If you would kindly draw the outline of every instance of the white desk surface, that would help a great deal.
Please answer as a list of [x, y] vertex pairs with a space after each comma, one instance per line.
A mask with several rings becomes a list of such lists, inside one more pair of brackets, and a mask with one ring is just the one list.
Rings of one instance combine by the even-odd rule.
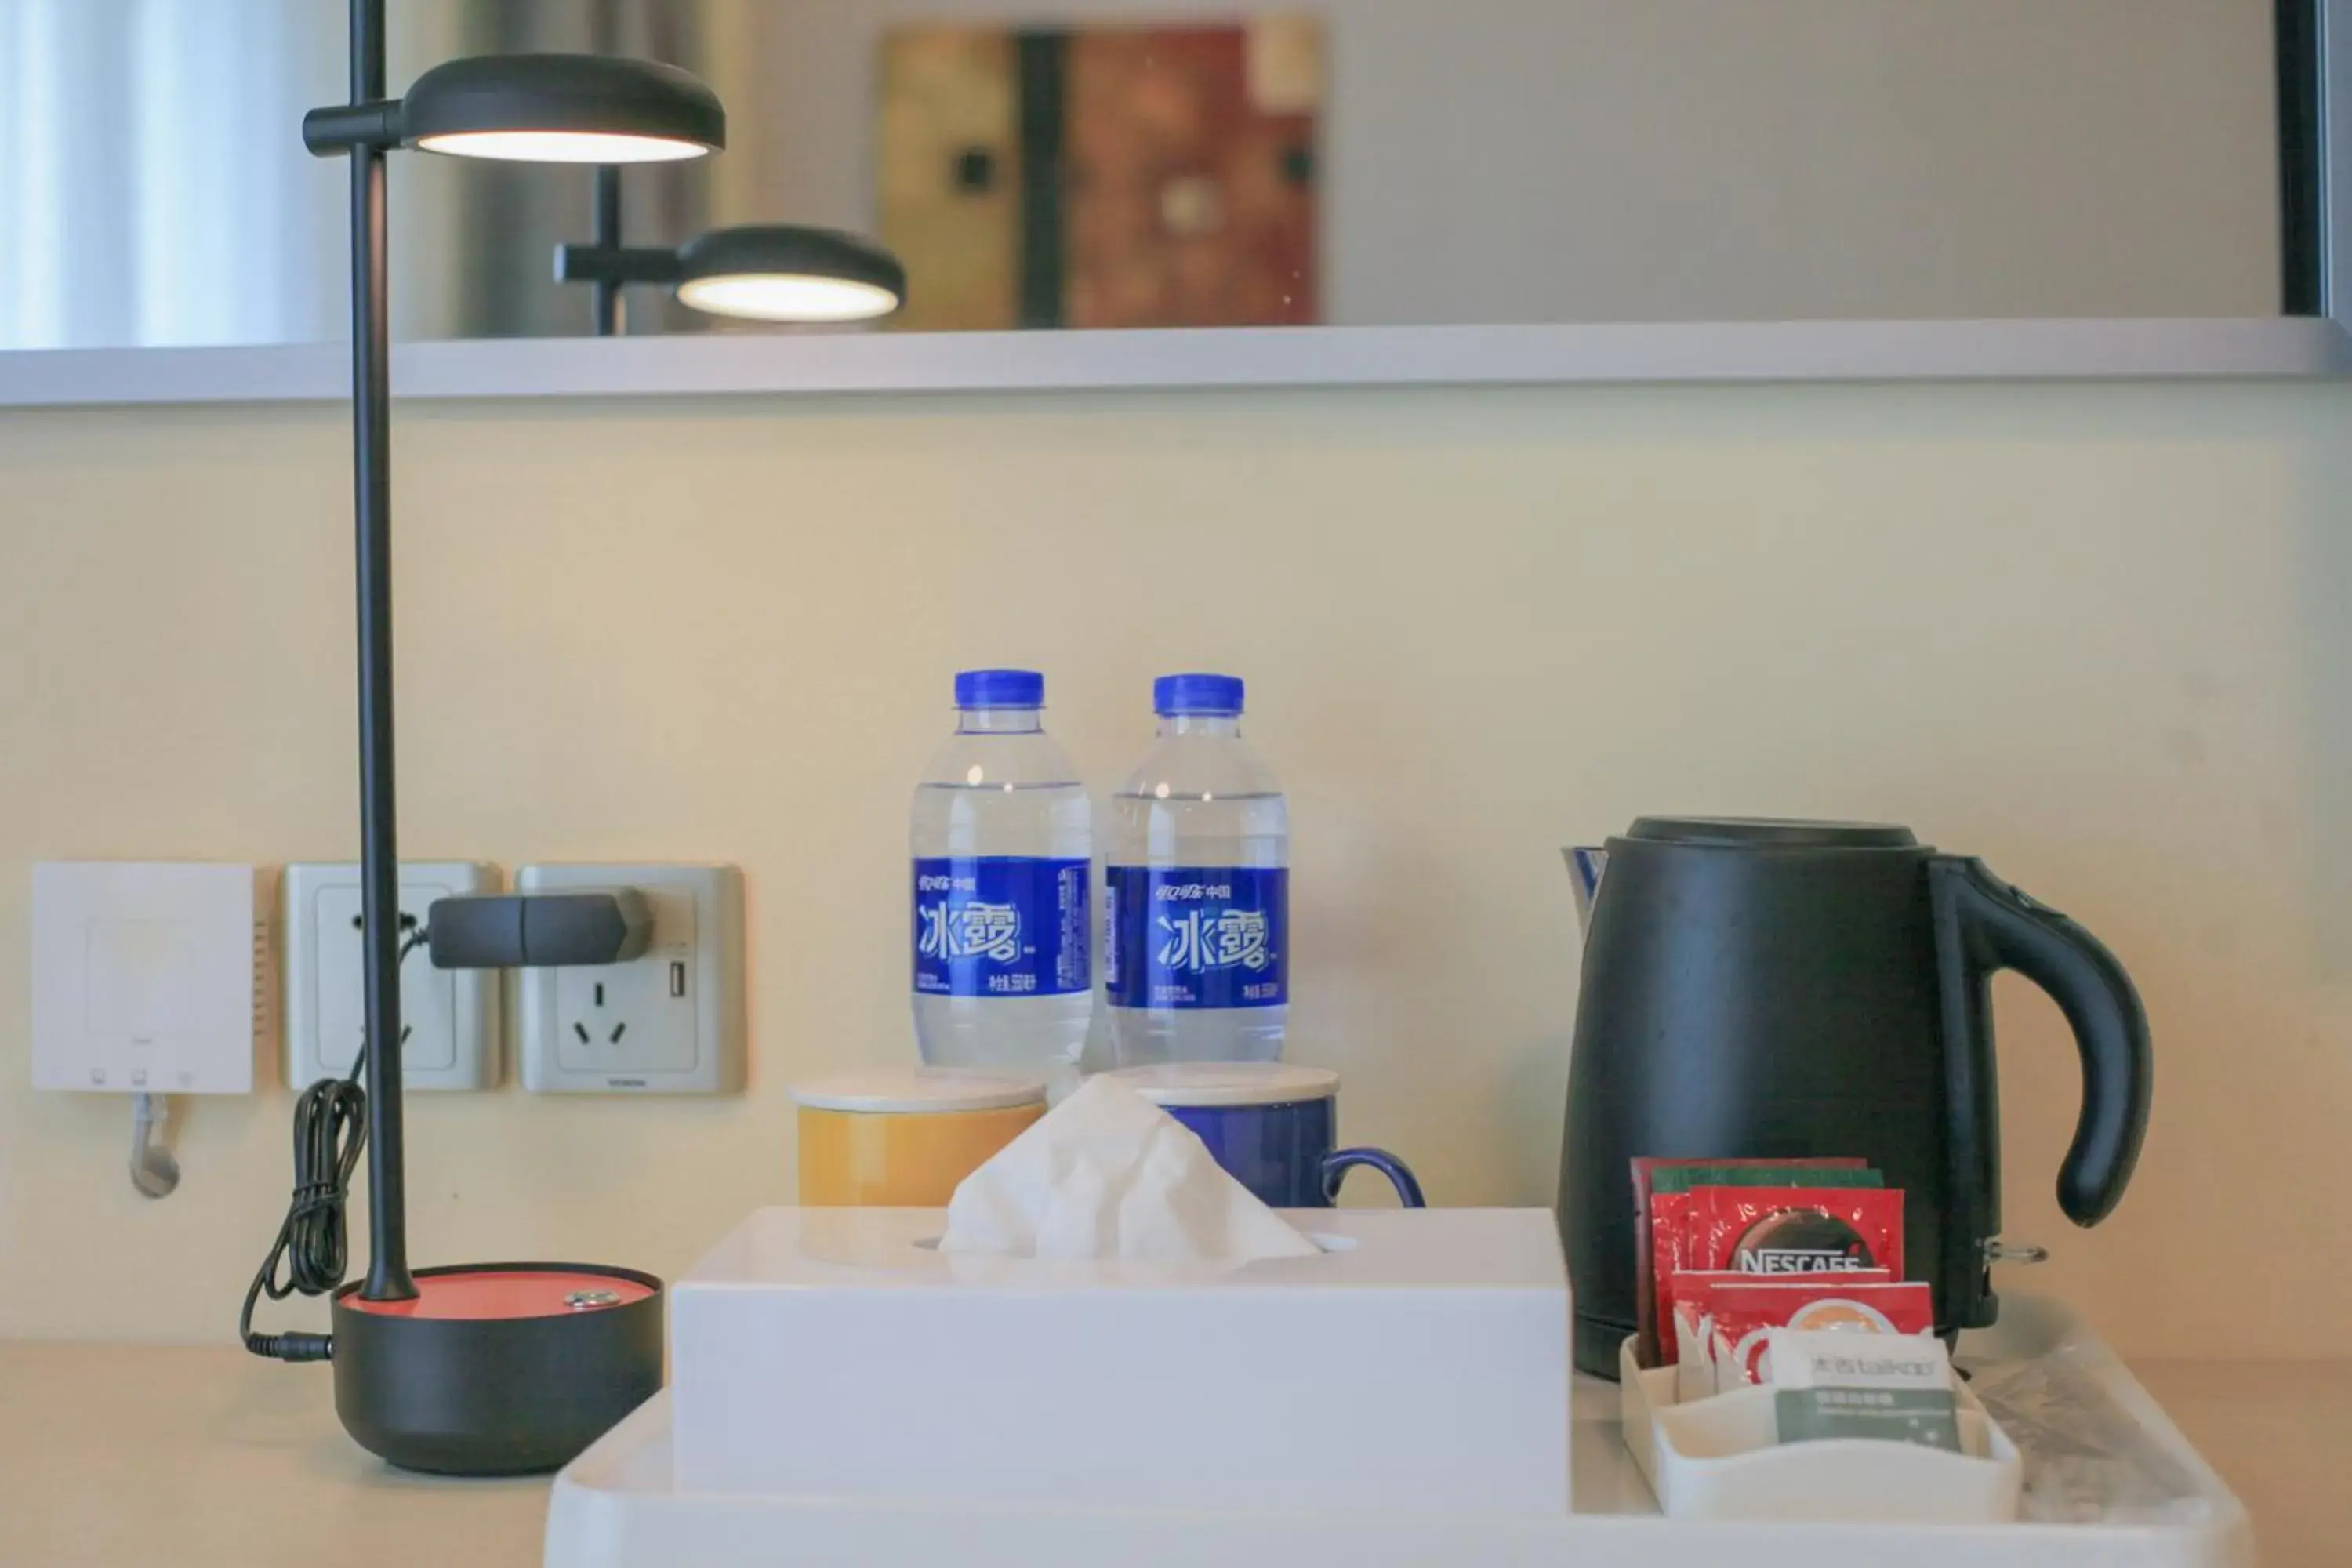
[[[0, 1564], [59, 1568], [85, 1564], [255, 1568], [332, 1562], [340, 1568], [526, 1568], [540, 1562], [547, 1480], [448, 1481], [407, 1475], [389, 1468], [349, 1442], [333, 1417], [329, 1368], [264, 1363], [232, 1347], [15, 1342], [0, 1342]], [[2148, 1363], [2132, 1369], [2251, 1510], [2266, 1568], [2333, 1568], [2352, 1553], [2352, 1361], [2324, 1363]]]

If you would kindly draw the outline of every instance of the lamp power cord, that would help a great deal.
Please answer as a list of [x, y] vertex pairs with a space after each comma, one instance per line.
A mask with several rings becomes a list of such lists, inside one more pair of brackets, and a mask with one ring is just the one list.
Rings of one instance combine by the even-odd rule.
[[[275, 1240], [246, 1295], [239, 1317], [238, 1336], [249, 1353], [287, 1362], [318, 1362], [332, 1358], [332, 1334], [312, 1332], [256, 1333], [251, 1325], [258, 1300], [282, 1300], [297, 1294], [312, 1297], [329, 1294], [342, 1283], [349, 1263], [346, 1205], [352, 1178], [367, 1142], [367, 1093], [361, 1084], [371, 1055], [364, 1040], [348, 1076], [314, 1082], [298, 1096], [292, 1121], [293, 1188], [289, 1205]], [[399, 952], [399, 967], [430, 939], [411, 916], [402, 917], [408, 929]]]

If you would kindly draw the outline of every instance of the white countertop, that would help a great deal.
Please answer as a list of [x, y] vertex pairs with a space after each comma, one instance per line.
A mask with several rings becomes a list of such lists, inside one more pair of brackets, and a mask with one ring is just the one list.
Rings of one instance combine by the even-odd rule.
[[[394, 1472], [350, 1443], [334, 1419], [328, 1368], [263, 1363], [234, 1348], [0, 1342], [0, 1564], [233, 1564], [239, 1568], [333, 1562], [338, 1568], [521, 1567], [540, 1563], [547, 1480], [445, 1481]], [[2330, 1568], [2345, 1560], [2352, 1525], [2352, 1363], [2135, 1363], [2133, 1370], [2251, 1510], [2267, 1568]]]

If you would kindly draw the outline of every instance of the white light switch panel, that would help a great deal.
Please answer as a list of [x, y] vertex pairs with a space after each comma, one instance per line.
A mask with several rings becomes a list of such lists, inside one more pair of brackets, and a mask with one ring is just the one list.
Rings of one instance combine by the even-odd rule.
[[[351, 1072], [364, 1039], [361, 870], [356, 863], [296, 863], [287, 867], [283, 882], [285, 965], [284, 1068], [288, 1086], [299, 1089], [324, 1078], [343, 1078]], [[436, 970], [425, 950], [409, 954], [401, 969], [402, 1078], [404, 1089], [482, 1089], [497, 1087], [503, 1069], [502, 989], [498, 971]], [[499, 891], [498, 868], [485, 863], [402, 861], [399, 876], [400, 913], [424, 926], [432, 902], [442, 898]]]
[[246, 1093], [252, 1089], [256, 1053], [270, 1043], [269, 872], [251, 865], [63, 861], [36, 865], [33, 874], [33, 1070], [36, 1089], [166, 1093]]
[[743, 883], [740, 870], [730, 865], [530, 865], [518, 870], [515, 889], [522, 894], [632, 887], [643, 891], [652, 912], [651, 942], [642, 957], [617, 964], [518, 971], [520, 1076], [525, 1088], [535, 1092], [724, 1093], [740, 1091], [745, 1077]]

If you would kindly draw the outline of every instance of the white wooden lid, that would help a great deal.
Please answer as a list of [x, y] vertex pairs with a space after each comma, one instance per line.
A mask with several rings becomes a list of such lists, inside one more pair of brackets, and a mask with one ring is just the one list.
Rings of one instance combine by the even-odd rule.
[[1161, 1107], [1202, 1108], [1283, 1104], [1334, 1098], [1339, 1089], [1339, 1076], [1331, 1070], [1273, 1062], [1180, 1062], [1119, 1069], [1107, 1075]]
[[927, 1066], [898, 1068], [864, 1068], [838, 1072], [791, 1089], [796, 1104], [810, 1109], [873, 1113], [937, 1113], [1002, 1109], [1045, 1102], [1047, 1088], [1043, 1079], [975, 1069]]

